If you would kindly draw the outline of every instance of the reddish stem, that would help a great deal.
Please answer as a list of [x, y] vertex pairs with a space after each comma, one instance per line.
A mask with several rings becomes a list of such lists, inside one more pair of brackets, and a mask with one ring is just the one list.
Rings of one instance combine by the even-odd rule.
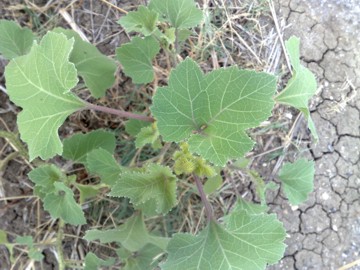
[[214, 220], [213, 211], [210, 203], [208, 200], [203, 188], [202, 182], [198, 176], [194, 174], [193, 176], [199, 193], [201, 199], [204, 205], [206, 214], [208, 221]]

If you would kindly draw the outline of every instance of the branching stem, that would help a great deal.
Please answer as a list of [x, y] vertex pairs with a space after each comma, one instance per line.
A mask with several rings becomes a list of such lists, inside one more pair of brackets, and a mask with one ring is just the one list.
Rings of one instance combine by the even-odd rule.
[[134, 119], [136, 119], [147, 122], [153, 122], [155, 121], [153, 117], [137, 114], [121, 110], [110, 108], [103, 106], [96, 105], [88, 103], [86, 107], [84, 109], [99, 111], [115, 115], [125, 118]]
[[200, 179], [197, 175], [193, 174], [194, 179], [200, 196], [205, 208], [205, 210], [208, 221], [214, 220], [213, 211], [210, 203], [208, 200], [203, 188], [203, 186]]

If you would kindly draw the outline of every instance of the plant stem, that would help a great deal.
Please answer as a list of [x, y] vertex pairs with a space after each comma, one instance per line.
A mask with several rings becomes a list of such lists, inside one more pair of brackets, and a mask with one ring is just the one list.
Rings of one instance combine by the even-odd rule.
[[62, 243], [63, 237], [63, 233], [64, 225], [65, 225], [64, 221], [60, 218], [59, 220], [57, 237], [56, 242], [56, 248], [58, 256], [58, 269], [61, 270], [65, 270], [65, 262], [63, 252]]
[[136, 114], [129, 112], [115, 109], [106, 107], [105, 106], [101, 106], [88, 103], [86, 107], [84, 109], [99, 111], [115, 115], [125, 118], [136, 119], [147, 122], [153, 122], [155, 121], [154, 118], [148, 116], [137, 114]]
[[203, 186], [200, 179], [197, 175], [193, 174], [194, 179], [200, 196], [205, 208], [205, 210], [208, 221], [214, 220], [213, 211], [210, 203], [208, 200], [203, 188]]

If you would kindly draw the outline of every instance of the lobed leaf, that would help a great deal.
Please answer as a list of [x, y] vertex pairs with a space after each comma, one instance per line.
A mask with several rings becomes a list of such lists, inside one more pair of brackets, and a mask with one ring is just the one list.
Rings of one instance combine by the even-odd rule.
[[119, 178], [122, 171], [122, 168], [115, 159], [112, 154], [105, 150], [101, 148], [100, 149], [96, 149], [87, 154], [87, 159], [86, 166], [90, 174], [94, 174], [100, 177], [101, 182], [111, 186], [114, 185]]
[[318, 137], [315, 126], [311, 118], [310, 113], [308, 106], [309, 99], [316, 93], [317, 87], [317, 83], [314, 75], [311, 71], [300, 64], [300, 42], [299, 38], [292, 36], [285, 44], [293, 69], [293, 75], [284, 90], [283, 90], [276, 96], [275, 100], [280, 103], [292, 106], [300, 110], [304, 115], [308, 121], [308, 126], [312, 134], [317, 141]]
[[293, 163], [285, 163], [279, 173], [279, 177], [282, 182], [284, 191], [289, 200], [292, 205], [296, 205], [300, 204], [306, 200], [309, 193], [313, 191], [313, 183], [315, 170], [313, 161], [309, 161], [303, 158]]
[[73, 191], [69, 188], [63, 183], [59, 182], [54, 182], [55, 191], [46, 195], [45, 199], [43, 201], [44, 205], [44, 209], [49, 212], [53, 219], [59, 218], [72, 225], [81, 225], [87, 223], [83, 212], [79, 204], [77, 204], [75, 200]]
[[17, 121], [22, 140], [28, 144], [30, 161], [39, 156], [43, 159], [47, 159], [62, 153], [62, 145], [58, 133], [59, 128], [70, 114], [85, 107], [85, 102], [81, 100], [69, 91], [78, 83], [76, 68], [68, 59], [74, 44], [74, 39], [68, 40], [65, 35], [52, 32], [48, 32], [43, 38], [39, 45], [35, 42], [29, 54], [15, 58], [8, 64], [5, 70], [6, 83], [10, 99], [17, 105], [24, 109], [19, 113]]
[[238, 269], [246, 270], [250, 269], [255, 270], [265, 269], [267, 264], [272, 264], [280, 260], [284, 252], [285, 248], [283, 241], [285, 239], [286, 233], [281, 223], [277, 220], [275, 215], [262, 214], [256, 215], [250, 215], [245, 211], [231, 214], [226, 227], [219, 224], [214, 221], [210, 222], [207, 227], [196, 236], [180, 233], [175, 235], [170, 241], [167, 250], [169, 255], [167, 261], [162, 265], [162, 269], [180, 270], [184, 269], [195, 270], [219, 270]]
[[12, 21], [4, 20], [0, 20], [0, 54], [6, 58], [11, 59], [24, 55], [28, 53], [35, 39], [35, 37], [30, 29], [26, 28], [22, 28], [16, 23]]
[[105, 91], [114, 84], [115, 80], [115, 73], [117, 67], [115, 61], [102, 54], [95, 46], [81, 39], [81, 38], [76, 32], [72, 30], [68, 30], [60, 28], [55, 28], [54, 32], [58, 33], [62, 33], [66, 35], [69, 39], [73, 38], [75, 42], [74, 43], [74, 47], [70, 55], [70, 61], [74, 63], [79, 75], [83, 78], [85, 84], [89, 89], [92, 95], [96, 98], [101, 97], [105, 95]]
[[99, 130], [92, 131], [88, 133], [84, 134], [79, 133], [71, 136], [63, 141], [63, 152], [62, 156], [67, 160], [71, 160], [77, 163], [86, 163], [87, 155], [90, 152], [95, 149], [100, 148], [110, 153], [114, 152], [116, 146], [116, 142], [115, 135], [111, 132], [99, 129]]
[[160, 19], [171, 23], [172, 26], [179, 29], [183, 28], [187, 28], [194, 27], [200, 24], [203, 17], [202, 11], [196, 7], [194, 0], [152, 0], [149, 4], [149, 8], [159, 13], [160, 15]]
[[109, 196], [125, 197], [129, 198], [136, 208], [144, 210], [146, 214], [150, 215], [150, 213], [166, 214], [168, 212], [177, 204], [176, 195], [176, 182], [177, 178], [172, 174], [171, 170], [167, 167], [156, 164], [151, 164], [146, 168], [146, 172], [125, 172], [121, 174], [120, 178], [113, 187], [110, 192]]
[[160, 48], [159, 44], [155, 38], [149, 36], [142, 39], [143, 38], [138, 37], [134, 37], [131, 42], [123, 45], [116, 50], [117, 57], [123, 66], [125, 74], [131, 78], [133, 82], [137, 84], [146, 83], [153, 81], [154, 77], [154, 73], [152, 64], [152, 60], [158, 52], [159, 52]]
[[[156, 142], [158, 142], [159, 138], [159, 133], [157, 129], [155, 124], [150, 125], [152, 126], [148, 126], [141, 128], [140, 132], [136, 135], [136, 137], [135, 144], [136, 148], [140, 148], [146, 145], [147, 144], [151, 144], [154, 146], [156, 146]], [[161, 147], [161, 142], [160, 145]]]
[[130, 256], [127, 258], [125, 263], [124, 270], [138, 270], [157, 269], [156, 267], [158, 263], [159, 259], [158, 255], [162, 253], [164, 251], [156, 245], [150, 244], [145, 245], [141, 250], [137, 251], [134, 255]]
[[138, 11], [132, 11], [126, 14], [126, 16], [122, 17], [118, 22], [128, 33], [133, 32], [137, 32], [141, 33], [145, 36], [148, 36], [152, 34], [156, 28], [156, 24], [158, 20], [158, 13], [149, 9], [148, 7], [143, 6], [139, 6], [137, 10]]
[[188, 140], [190, 151], [199, 155], [216, 165], [223, 166], [229, 159], [241, 157], [253, 147], [253, 142], [244, 131], [249, 128], [257, 126], [269, 117], [274, 103], [272, 99], [276, 86], [275, 77], [269, 74], [239, 69], [235, 67], [219, 69], [204, 75], [196, 62], [188, 58], [171, 71], [168, 86], [159, 88], [154, 96], [151, 110], [156, 119], [159, 131], [165, 141], [173, 141], [177, 142]]

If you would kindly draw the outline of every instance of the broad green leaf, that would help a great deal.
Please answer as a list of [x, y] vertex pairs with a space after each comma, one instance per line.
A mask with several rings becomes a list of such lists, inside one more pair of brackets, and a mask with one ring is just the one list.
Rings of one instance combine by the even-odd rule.
[[154, 37], [149, 36], [144, 38], [136, 37], [133, 38], [130, 43], [125, 44], [116, 50], [117, 57], [123, 66], [125, 74], [130, 77], [135, 84], [150, 83], [154, 78], [154, 72], [152, 64], [152, 60], [159, 51], [160, 49], [159, 44]]
[[49, 193], [54, 192], [55, 190], [54, 183], [58, 181], [62, 182], [66, 179], [66, 175], [56, 166], [53, 164], [46, 164], [34, 169], [28, 174], [29, 178], [36, 186], [40, 187], [42, 192]]
[[33, 240], [32, 236], [17, 236], [15, 240], [15, 242], [19, 244], [28, 246], [29, 247], [33, 247]]
[[77, 204], [75, 200], [73, 191], [64, 184], [60, 182], [54, 182], [55, 192], [48, 194], [43, 201], [44, 205], [44, 209], [49, 212], [53, 219], [60, 218], [65, 222], [72, 225], [81, 225], [87, 223], [83, 212], [79, 204]]
[[151, 123], [135, 119], [129, 119], [125, 124], [125, 131], [130, 135], [134, 137], [140, 132], [143, 127], [146, 127], [151, 125]]
[[285, 163], [279, 173], [279, 177], [282, 182], [284, 191], [289, 200], [292, 205], [298, 205], [305, 201], [309, 193], [313, 191], [313, 186], [314, 174], [315, 170], [313, 161], [309, 161], [303, 158], [302, 158], [293, 163]]
[[266, 205], [257, 204], [250, 202], [247, 201], [242, 198], [239, 198], [237, 201], [235, 208], [232, 211], [232, 213], [239, 213], [242, 211], [246, 211], [249, 215], [253, 215], [260, 214], [267, 212], [268, 208]]
[[137, 252], [132, 256], [129, 256], [126, 260], [124, 268], [124, 270], [144, 270], [157, 269], [156, 267], [160, 258], [157, 256], [163, 252], [163, 250], [157, 246], [151, 244], [147, 244], [147, 245]]
[[222, 177], [219, 172], [218, 174], [214, 176], [207, 179], [204, 185], [204, 192], [208, 195], [213, 193], [221, 187], [223, 183], [223, 181]]
[[93, 45], [81, 39], [81, 38], [76, 32], [72, 30], [68, 30], [60, 28], [55, 28], [54, 31], [58, 33], [62, 33], [66, 35], [69, 39], [74, 37], [74, 47], [70, 55], [70, 61], [74, 63], [79, 75], [82, 77], [86, 85], [89, 89], [92, 95], [96, 98], [101, 97], [105, 95], [105, 91], [114, 84], [115, 80], [115, 73], [117, 67], [115, 61], [104, 55]]
[[122, 168], [119, 164], [115, 159], [112, 154], [105, 150], [101, 148], [100, 149], [96, 149], [87, 154], [87, 168], [90, 174], [94, 174], [100, 177], [102, 183], [112, 186], [119, 178], [120, 173], [122, 172]]
[[27, 28], [22, 28], [16, 23], [12, 21], [4, 20], [0, 20], [0, 54], [4, 56], [5, 58], [10, 59], [27, 54], [29, 52], [35, 38], [31, 30]]
[[145, 36], [148, 36], [152, 34], [156, 28], [156, 24], [158, 20], [158, 13], [144, 6], [139, 6], [137, 10], [138, 11], [133, 11], [126, 14], [126, 16], [122, 17], [118, 22], [128, 33], [131, 32], [137, 32], [141, 33]]
[[203, 17], [202, 11], [197, 8], [194, 0], [151, 0], [150, 5], [149, 3], [149, 8], [159, 13], [160, 14], [159, 19], [165, 21], [170, 22], [173, 27], [178, 28], [187, 28], [194, 27], [200, 24]]
[[41, 262], [44, 258], [44, 256], [41, 251], [36, 248], [32, 248], [28, 251], [28, 255], [30, 259], [37, 261]]
[[305, 116], [308, 121], [308, 126], [312, 134], [317, 141], [318, 137], [315, 126], [311, 118], [308, 106], [309, 99], [316, 93], [317, 89], [317, 83], [314, 75], [311, 71], [300, 64], [300, 42], [299, 38], [292, 36], [285, 44], [293, 69], [293, 77], [289, 81], [286, 87], [276, 96], [275, 100], [280, 103], [295, 107], [301, 111]]
[[101, 266], [107, 266], [109, 267], [115, 264], [115, 258], [111, 258], [106, 260], [103, 260], [97, 257], [94, 253], [90, 252], [86, 254], [85, 261], [85, 265], [84, 270], [99, 270]]
[[218, 166], [224, 166], [229, 159], [241, 157], [253, 147], [253, 143], [244, 130], [258, 125], [269, 117], [274, 104], [272, 97], [275, 91], [276, 85], [275, 77], [266, 73], [237, 69], [237, 67], [219, 69], [204, 75], [196, 62], [188, 58], [171, 71], [168, 86], [159, 88], [154, 96], [151, 110], [157, 121], [157, 127], [164, 140], [177, 142], [188, 140], [190, 151], [199, 155]]
[[152, 126], [143, 127], [140, 131], [136, 136], [135, 145], [138, 148], [140, 148], [146, 145], [146, 144], [150, 144], [154, 145], [157, 141], [159, 137], [159, 133], [157, 129], [155, 124], [150, 125]]
[[72, 136], [68, 138], [63, 141], [63, 152], [62, 156], [68, 160], [72, 160], [77, 163], [86, 163], [87, 154], [93, 150], [99, 148], [101, 148], [111, 153], [113, 153], [115, 149], [116, 145], [116, 140], [114, 135], [112, 132], [108, 132], [100, 129], [84, 134], [79, 133]]
[[81, 204], [83, 204], [87, 199], [96, 197], [100, 192], [100, 188], [104, 187], [102, 186], [104, 185], [84, 185], [76, 183], [75, 182], [75, 186], [79, 191], [80, 195], [79, 202]]
[[[152, 207], [158, 214], [165, 214], [171, 210], [177, 203], [176, 194], [176, 182], [177, 178], [174, 176], [169, 168], [156, 164], [151, 164], [147, 167], [145, 172], [125, 172], [121, 174], [120, 178], [113, 187], [109, 195], [111, 196], [128, 197], [136, 208], [145, 204]], [[146, 212], [150, 212], [148, 207]]]
[[147, 244], [153, 244], [164, 250], [168, 243], [168, 239], [163, 237], [159, 237], [149, 234], [145, 226], [144, 220], [142, 214], [135, 214], [127, 220], [124, 224], [115, 229], [102, 231], [98, 230], [88, 230], [84, 237], [85, 240], [92, 241], [98, 239], [101, 243], [105, 243], [118, 242], [125, 248], [129, 251], [134, 252], [138, 251], [142, 248]]
[[48, 32], [43, 38], [40, 44], [34, 43], [29, 54], [13, 59], [7, 66], [5, 71], [6, 83], [9, 96], [12, 101], [23, 109], [19, 114], [17, 121], [22, 140], [28, 144], [30, 161], [39, 156], [43, 159], [50, 158], [57, 154], [62, 154], [62, 145], [58, 133], [58, 129], [69, 115], [76, 111], [81, 109], [86, 106], [84, 102], [69, 91], [78, 83], [76, 68], [69, 60], [69, 55], [73, 47], [74, 39], [68, 40], [65, 35], [51, 32]]
[[250, 215], [245, 211], [232, 214], [229, 219], [226, 227], [219, 224], [214, 221], [210, 222], [207, 227], [196, 236], [180, 233], [174, 235], [169, 244], [167, 250], [169, 255], [167, 261], [162, 266], [163, 270], [225, 270], [233, 269], [254, 270], [261, 270], [265, 269], [266, 265], [275, 263], [282, 258], [285, 248], [283, 241], [285, 239], [286, 233], [281, 223], [277, 220], [275, 215], [262, 214], [256, 215]]

